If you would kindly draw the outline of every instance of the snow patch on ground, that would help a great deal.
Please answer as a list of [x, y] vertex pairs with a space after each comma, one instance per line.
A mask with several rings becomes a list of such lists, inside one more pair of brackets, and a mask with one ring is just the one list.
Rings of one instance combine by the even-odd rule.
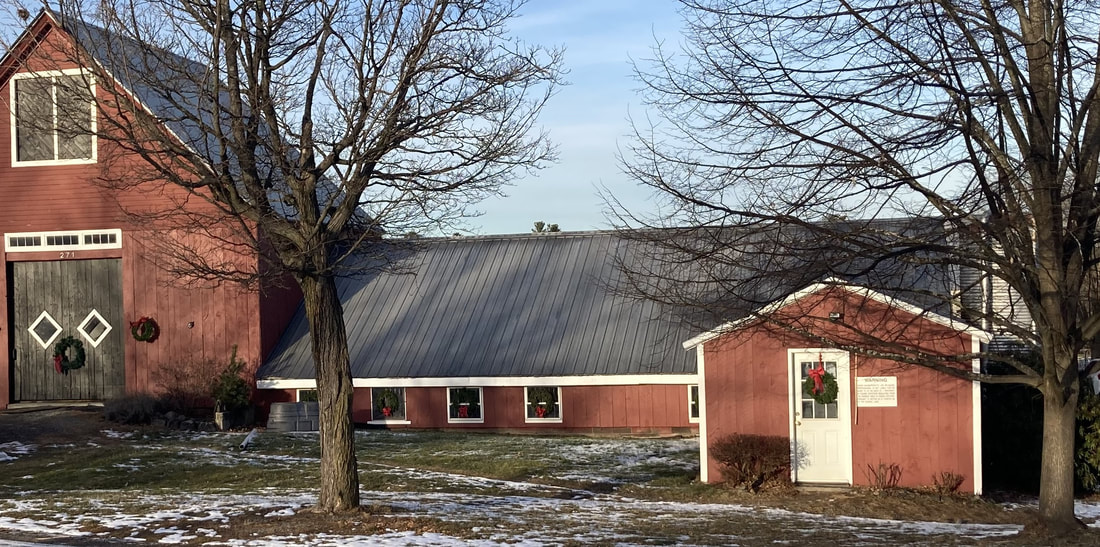
[[12, 442], [0, 443], [0, 462], [13, 461], [19, 457], [31, 454], [37, 449], [36, 445], [26, 444], [16, 441], [10, 441]]

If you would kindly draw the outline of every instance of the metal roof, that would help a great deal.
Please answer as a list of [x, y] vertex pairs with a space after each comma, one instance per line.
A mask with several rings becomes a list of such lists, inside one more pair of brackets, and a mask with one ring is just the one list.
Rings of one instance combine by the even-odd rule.
[[[404, 273], [393, 271], [337, 280], [348, 333], [353, 378], [424, 378], [695, 374], [695, 354], [683, 350], [680, 343], [699, 332], [659, 303], [622, 297], [613, 290], [622, 275], [616, 261], [639, 243], [626, 241], [609, 231], [424, 240], [401, 265]], [[276, 348], [256, 376], [265, 379], [315, 378], [304, 310], [300, 307]]]

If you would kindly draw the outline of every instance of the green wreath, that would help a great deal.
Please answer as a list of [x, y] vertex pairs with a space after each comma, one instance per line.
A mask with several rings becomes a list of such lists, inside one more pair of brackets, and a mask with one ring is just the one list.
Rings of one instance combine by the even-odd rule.
[[152, 343], [159, 337], [160, 331], [159, 326], [154, 319], [147, 317], [141, 317], [138, 321], [130, 323], [132, 337], [138, 341]]
[[[53, 354], [55, 370], [60, 374], [68, 374], [69, 371], [81, 368], [85, 365], [86, 359], [85, 350], [81, 341], [72, 336], [68, 336], [58, 341], [54, 348], [54, 354]], [[68, 351], [71, 347], [72, 351], [72, 358], [69, 357]]]
[[558, 390], [554, 390], [549, 387], [533, 387], [530, 391], [527, 392], [528, 402], [531, 406], [531, 408], [538, 408], [539, 403], [546, 403], [547, 411], [553, 407], [554, 402], [558, 397]]
[[803, 392], [810, 395], [814, 401], [820, 404], [830, 404], [837, 401], [838, 389], [838, 384], [834, 375], [828, 372], [824, 372], [822, 379], [822, 391], [819, 393], [814, 393], [815, 387], [815, 382], [812, 376], [808, 376], [804, 379], [803, 386]]
[[390, 417], [391, 415], [400, 411], [400, 399], [397, 393], [393, 390], [387, 388], [380, 391], [377, 396], [376, 409], [386, 417]]

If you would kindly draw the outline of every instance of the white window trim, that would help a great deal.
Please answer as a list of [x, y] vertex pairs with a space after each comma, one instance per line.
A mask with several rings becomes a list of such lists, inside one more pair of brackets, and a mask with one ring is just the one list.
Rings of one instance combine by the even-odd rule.
[[[53, 252], [110, 249], [122, 249], [122, 229], [100, 229], [98, 230], [77, 230], [34, 232], [13, 232], [4, 234], [4, 242], [5, 252]], [[117, 242], [113, 243], [83, 244], [84, 235], [101, 235], [104, 234], [114, 234]], [[46, 245], [46, 239], [52, 236], [76, 236], [80, 243], [73, 245]], [[11, 239], [17, 237], [39, 237], [42, 241], [41, 245], [13, 247], [10, 244]]]
[[699, 398], [701, 399], [701, 388], [698, 384], [685, 386], [687, 387], [687, 408], [689, 423], [700, 423], [701, 421], [702, 410], [701, 401], [696, 402], [699, 408], [699, 417], [694, 417], [691, 415], [692, 401], [692, 387], [696, 388], [699, 394]]
[[[371, 425], [410, 425], [412, 421], [408, 420], [409, 410], [407, 404], [407, 390], [403, 387], [393, 387], [391, 386], [383, 387], [376, 386], [371, 388], [370, 395], [370, 408], [371, 418], [366, 424]], [[399, 389], [401, 399], [400, 403], [404, 409], [404, 417], [400, 418], [388, 419], [384, 417], [376, 418], [375, 413], [373, 393], [374, 389]]]
[[[93, 308], [80, 324], [77, 329], [78, 333], [90, 343], [93, 348], [97, 348], [113, 329], [112, 325], [94, 308]], [[98, 319], [106, 328], [101, 334], [98, 339], [93, 339], [90, 335], [85, 332], [85, 326], [94, 318]]]
[[[470, 386], [454, 386], [446, 388], [446, 395], [447, 403], [446, 408], [448, 423], [484, 423], [485, 410], [484, 399], [484, 391], [482, 387]], [[452, 418], [450, 413], [451, 403], [451, 389], [476, 389], [478, 392], [478, 403], [480, 411], [480, 417], [476, 418]]]
[[[296, 389], [295, 392], [295, 402], [302, 402], [301, 397], [302, 392], [309, 391], [318, 391], [314, 388], [311, 388], [307, 389]], [[309, 402], [314, 402], [312, 401], [306, 401]]]
[[[42, 311], [38, 317], [32, 322], [27, 329], [36, 342], [44, 349], [48, 349], [50, 345], [60, 336], [64, 329], [57, 322], [47, 311]], [[42, 340], [35, 330], [39, 323], [44, 320], [50, 322], [55, 328], [54, 334], [47, 340]]]
[[[523, 414], [525, 419], [525, 423], [563, 423], [562, 386], [526, 386], [523, 388], [524, 398]], [[528, 390], [535, 387], [552, 387], [557, 390], [557, 400], [556, 404], [558, 408], [558, 417], [554, 418], [541, 418], [528, 416], [527, 410], [530, 404], [528, 397]]]
[[[15, 73], [9, 81], [10, 129], [11, 167], [20, 167], [79, 165], [93, 164], [98, 162], [97, 115], [97, 108], [95, 102], [97, 88], [94, 77], [79, 69], [72, 69]], [[83, 74], [89, 81], [91, 95], [93, 99], [90, 106], [91, 112], [91, 158], [79, 159], [18, 161], [18, 150], [16, 114], [15, 81], [22, 79], [53, 77], [75, 74]], [[56, 157], [58, 146], [55, 132], [54, 141], [54, 152]], [[53, 98], [52, 105], [56, 119], [56, 98]]]

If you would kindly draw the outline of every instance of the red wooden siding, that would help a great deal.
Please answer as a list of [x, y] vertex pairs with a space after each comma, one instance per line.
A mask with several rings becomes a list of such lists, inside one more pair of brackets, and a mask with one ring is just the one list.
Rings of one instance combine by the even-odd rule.
[[[870, 485], [868, 466], [896, 464], [902, 469], [900, 486], [932, 485], [933, 476], [948, 470], [966, 477], [962, 490], [974, 489], [974, 443], [981, 439], [973, 439], [973, 384], [927, 369], [851, 354], [851, 390], [853, 477], [856, 485]], [[758, 326], [751, 326], [704, 343], [706, 438], [709, 443], [734, 432], [789, 437], [791, 413], [788, 386], [789, 349], [820, 347], [821, 343], [783, 334]], [[794, 313], [808, 317], [827, 317], [829, 311], [843, 310], [846, 322], [866, 331], [893, 336], [899, 343], [946, 355], [969, 352], [970, 336], [879, 303], [870, 303], [848, 293], [801, 303]], [[856, 407], [855, 378], [871, 376], [897, 376], [898, 403], [896, 407]], [[721, 481], [721, 468], [712, 460], [706, 462], [710, 482]], [[840, 328], [823, 322], [818, 331]], [[970, 362], [957, 364], [969, 370]]]
[[[423, 429], [479, 429], [534, 432], [543, 431], [565, 431], [579, 433], [636, 433], [691, 434], [697, 429], [697, 424], [689, 423], [686, 385], [639, 385], [635, 386], [562, 386], [562, 423], [550, 422], [526, 423], [523, 387], [483, 387], [483, 423], [448, 423], [447, 387], [406, 387], [406, 419], [410, 424], [389, 424], [388, 427]], [[369, 388], [356, 388], [353, 406], [353, 420], [360, 425], [372, 420]], [[293, 390], [261, 390], [260, 395], [266, 403], [294, 400]]]
[[129, 338], [126, 349], [128, 388], [135, 391], [155, 391], [156, 371], [163, 367], [183, 367], [205, 359], [213, 359], [223, 365], [227, 362], [233, 346], [237, 346], [238, 356], [254, 371], [260, 362], [259, 297], [257, 293], [245, 291], [234, 284], [208, 285], [188, 285], [159, 268], [153, 256], [146, 256], [135, 240], [145, 234], [126, 233], [124, 237], [124, 307], [131, 322], [144, 315], [156, 318], [161, 328], [161, 338], [154, 343], [142, 343]]

